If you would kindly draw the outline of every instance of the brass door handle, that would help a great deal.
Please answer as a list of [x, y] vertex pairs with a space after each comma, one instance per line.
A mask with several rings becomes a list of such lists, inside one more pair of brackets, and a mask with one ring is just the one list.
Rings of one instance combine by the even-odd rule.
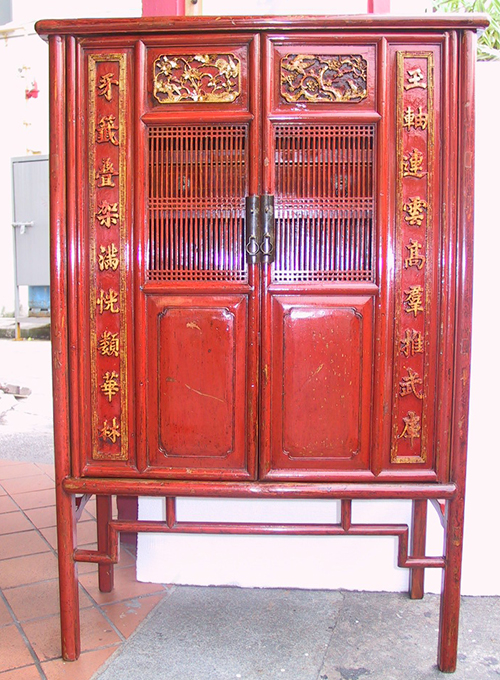
[[270, 263], [274, 260], [275, 238], [274, 195], [263, 195], [261, 196], [248, 196], [246, 199], [246, 239], [245, 248], [248, 264], [266, 263]]
[[260, 252], [260, 201], [258, 196], [248, 196], [246, 199], [246, 243], [245, 248], [248, 264], [255, 264], [259, 262]]
[[260, 246], [263, 263], [270, 263], [274, 261], [275, 249], [275, 225], [274, 202], [274, 195], [262, 195], [261, 200], [262, 228], [263, 235]]

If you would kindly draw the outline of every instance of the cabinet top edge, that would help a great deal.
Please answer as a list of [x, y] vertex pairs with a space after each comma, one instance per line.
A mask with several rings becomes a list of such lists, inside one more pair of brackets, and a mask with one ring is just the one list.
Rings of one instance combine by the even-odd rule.
[[292, 16], [175, 16], [118, 18], [51, 20], [39, 20], [35, 26], [37, 33], [43, 37], [54, 35], [97, 36], [123, 34], [143, 34], [163, 32], [180, 33], [194, 31], [219, 31], [244, 30], [248, 31], [265, 30], [281, 31], [298, 30], [322, 31], [334, 29], [370, 31], [425, 29], [437, 30], [460, 29], [476, 30], [486, 28], [490, 22], [487, 14], [455, 14], [447, 13], [421, 16], [416, 17], [384, 15]]

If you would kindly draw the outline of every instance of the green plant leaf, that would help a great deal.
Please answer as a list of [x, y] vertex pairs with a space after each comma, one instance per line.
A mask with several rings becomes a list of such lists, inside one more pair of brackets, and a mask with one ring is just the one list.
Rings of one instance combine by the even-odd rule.
[[434, 0], [434, 10], [444, 12], [480, 12], [488, 15], [490, 20], [490, 24], [484, 32], [479, 36], [478, 43], [478, 60], [489, 60], [500, 59], [500, 0]]

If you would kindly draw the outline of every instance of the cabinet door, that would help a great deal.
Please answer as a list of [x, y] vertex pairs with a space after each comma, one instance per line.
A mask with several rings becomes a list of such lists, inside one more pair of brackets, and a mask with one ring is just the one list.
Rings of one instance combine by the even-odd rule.
[[271, 316], [269, 387], [270, 395], [270, 471], [285, 474], [295, 471], [305, 476], [314, 478], [348, 470], [366, 470], [369, 465], [369, 447], [371, 400], [372, 345], [372, 316], [373, 300], [369, 297], [321, 295], [304, 294], [300, 296], [272, 295]]
[[264, 124], [268, 165], [264, 159], [265, 192], [274, 195], [275, 217], [275, 258], [263, 271], [262, 356], [263, 384], [262, 403], [261, 476], [265, 478], [300, 479], [371, 479], [371, 425], [374, 360], [373, 343], [374, 309], [378, 290], [375, 280], [375, 155], [376, 151], [375, 72], [375, 46], [345, 43], [301, 44], [300, 37], [270, 39], [267, 45], [266, 119]]
[[213, 476], [246, 477], [250, 475], [253, 456], [252, 428], [249, 424], [255, 392], [255, 382], [250, 375], [256, 364], [257, 343], [253, 337], [257, 330], [250, 318], [256, 301], [245, 254], [245, 198], [248, 191], [249, 151], [246, 125], [192, 125], [154, 126], [150, 130], [149, 266], [146, 285], [147, 353], [147, 469], [172, 476]]
[[256, 101], [256, 54], [253, 36], [213, 36], [197, 37], [196, 48], [183, 37], [168, 45], [151, 44], [146, 61], [149, 72], [145, 140], [148, 172], [142, 285], [138, 303], [145, 328], [138, 330], [138, 338], [145, 338], [144, 347], [138, 347], [139, 370], [144, 376], [144, 408], [146, 427], [140, 434], [139, 467], [142, 473], [161, 477], [247, 479], [255, 477], [256, 445], [258, 336], [257, 317], [258, 293], [256, 265], [248, 264], [246, 253], [246, 197], [256, 191], [257, 174]]

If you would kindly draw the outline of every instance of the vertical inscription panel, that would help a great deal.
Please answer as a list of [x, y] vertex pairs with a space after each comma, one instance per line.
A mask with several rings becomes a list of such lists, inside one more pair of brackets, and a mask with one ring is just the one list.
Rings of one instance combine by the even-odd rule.
[[245, 415], [246, 411], [246, 298], [213, 298], [162, 297], [149, 299], [148, 324], [149, 329], [148, 396], [148, 456], [150, 466], [188, 475], [227, 471], [231, 473], [242, 472], [246, 461]]
[[88, 219], [90, 283], [89, 287], [91, 409], [92, 417], [91, 456], [94, 461], [127, 461], [129, 457], [127, 316], [128, 312], [127, 277], [127, 237], [130, 226], [127, 192], [127, 166], [129, 162], [129, 133], [127, 124], [128, 98], [127, 54], [123, 52], [89, 52], [87, 56], [88, 118], [87, 134], [88, 154]]
[[393, 48], [396, 71], [396, 198], [395, 297], [396, 303], [395, 324], [392, 440], [390, 462], [396, 465], [416, 465], [432, 469], [435, 464], [432, 442], [436, 399], [434, 392], [436, 377], [435, 352], [440, 300], [437, 294], [439, 277], [439, 250], [441, 226], [439, 177], [440, 171], [437, 144], [439, 140], [440, 82], [440, 47], [429, 45], [422, 49], [409, 50]]
[[365, 297], [308, 297], [298, 298], [275, 298], [273, 306], [273, 326], [274, 332], [271, 374], [272, 431], [271, 442], [272, 470], [280, 469], [322, 476], [341, 471], [365, 469], [369, 467], [369, 426], [371, 406], [372, 336], [372, 299]]

